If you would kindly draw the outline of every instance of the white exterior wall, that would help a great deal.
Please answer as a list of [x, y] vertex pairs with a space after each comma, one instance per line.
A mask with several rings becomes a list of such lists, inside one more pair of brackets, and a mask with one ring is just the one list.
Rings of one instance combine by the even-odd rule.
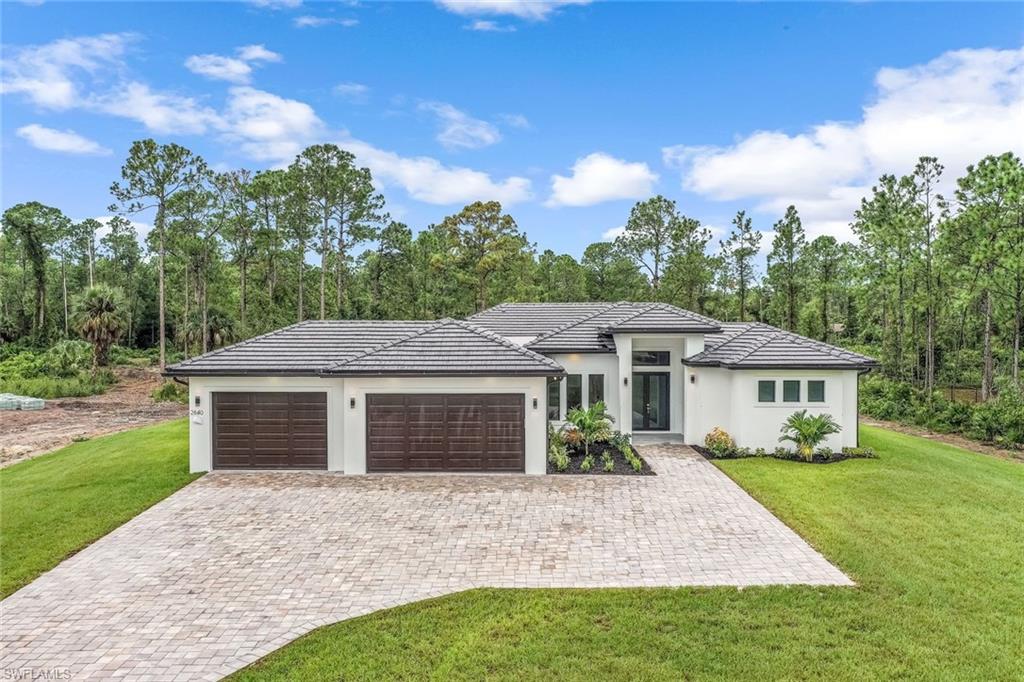
[[[545, 378], [522, 377], [413, 378], [403, 377], [385, 378], [379, 377], [335, 379], [308, 377], [299, 378], [279, 377], [191, 377], [190, 382], [190, 471], [199, 472], [212, 470], [212, 392], [219, 391], [323, 391], [327, 393], [328, 447], [328, 470], [356, 474], [366, 474], [366, 393], [520, 393], [524, 395], [525, 415], [525, 471], [529, 474], [543, 474], [546, 470], [546, 445]], [[350, 407], [350, 398], [356, 398], [355, 408]], [[533, 407], [533, 399], [537, 398], [537, 408]]]
[[[189, 381], [190, 435], [190, 471], [195, 472], [211, 471], [212, 467], [212, 400], [211, 393], [216, 391], [233, 392], [327, 392], [328, 442], [328, 470], [341, 471], [343, 467], [342, 440], [342, 422], [340, 415], [343, 379], [324, 379], [313, 377], [191, 377]], [[196, 406], [196, 397], [200, 398], [200, 404]]]
[[[842, 427], [841, 433], [827, 437], [822, 446], [837, 449], [857, 445], [857, 370], [732, 370], [717, 368], [693, 367], [687, 369], [697, 377], [696, 383], [688, 386], [691, 390], [691, 405], [696, 404], [696, 429], [687, 434], [686, 442], [694, 444], [703, 444], [704, 437], [715, 427], [721, 427], [729, 433], [740, 447], [774, 449], [781, 446], [792, 449], [792, 444], [778, 442], [782, 423], [794, 412], [805, 409], [811, 414], [829, 413]], [[758, 401], [758, 384], [760, 380], [776, 380], [776, 403], [762, 403]], [[807, 402], [807, 380], [825, 380], [825, 401], [818, 403]], [[800, 402], [783, 402], [782, 380], [801, 380]]]
[[[413, 377], [379, 377], [349, 378], [344, 379], [343, 396], [340, 403], [343, 416], [343, 436], [344, 470], [346, 474], [366, 474], [366, 394], [373, 393], [520, 393], [525, 396], [525, 473], [530, 474], [544, 474], [546, 470], [547, 426], [545, 407], [546, 378], [540, 377], [475, 377], [453, 378]], [[355, 398], [355, 408], [350, 407], [350, 401]]]

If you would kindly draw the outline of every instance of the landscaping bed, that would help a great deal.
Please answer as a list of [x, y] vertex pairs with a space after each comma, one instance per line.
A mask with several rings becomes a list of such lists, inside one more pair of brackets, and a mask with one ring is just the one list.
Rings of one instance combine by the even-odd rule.
[[[631, 445], [629, 447], [633, 457], [640, 461], [640, 470], [635, 469], [623, 454], [613, 445], [609, 443], [595, 443], [590, 449], [594, 464], [589, 471], [585, 471], [580, 468], [585, 456], [582, 448], [576, 449], [571, 449], [567, 452], [568, 458], [568, 467], [560, 471], [549, 457], [547, 465], [547, 474], [610, 475], [656, 475], [649, 465]], [[605, 455], [607, 451], [613, 464], [610, 470], [605, 468]]]
[[751, 450], [745, 447], [724, 452], [715, 452], [704, 446], [694, 445], [693, 449], [708, 460], [735, 459], [754, 457], [766, 457], [811, 464], [826, 464], [839, 462], [851, 459], [863, 459], [876, 458], [877, 456], [871, 448], [845, 448], [840, 451], [822, 450], [815, 451], [810, 460], [806, 459], [795, 452], [783, 449], [779, 449], [769, 452], [762, 449]]

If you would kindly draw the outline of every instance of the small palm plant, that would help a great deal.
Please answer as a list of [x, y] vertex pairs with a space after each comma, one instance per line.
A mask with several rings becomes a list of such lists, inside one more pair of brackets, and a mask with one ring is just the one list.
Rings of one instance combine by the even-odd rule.
[[590, 457], [589, 448], [591, 444], [608, 440], [612, 435], [612, 420], [603, 401], [598, 401], [586, 408], [578, 407], [568, 411], [567, 420], [578, 433], [583, 443], [585, 456]]
[[86, 290], [77, 301], [74, 322], [75, 328], [81, 336], [93, 346], [93, 369], [107, 365], [110, 347], [120, 338], [125, 329], [124, 307], [119, 290], [103, 285], [97, 285]]
[[815, 447], [828, 436], [840, 432], [841, 426], [828, 414], [822, 414], [811, 416], [807, 415], [807, 410], [801, 410], [790, 415], [782, 427], [779, 442], [790, 441], [795, 444], [800, 455], [807, 461], [812, 461]]

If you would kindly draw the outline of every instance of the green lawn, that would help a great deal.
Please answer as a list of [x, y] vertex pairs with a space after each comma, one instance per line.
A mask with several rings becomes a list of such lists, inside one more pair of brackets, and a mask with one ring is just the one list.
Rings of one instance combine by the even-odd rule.
[[7, 596], [69, 556], [125, 522], [197, 477], [188, 473], [188, 425], [184, 419], [164, 424], [142, 428], [71, 445], [55, 452], [0, 470], [0, 596]]
[[322, 628], [235, 675], [237, 680], [410, 679], [665, 679], [879, 679], [1024, 680], [1024, 466], [910, 436], [864, 427], [862, 442], [878, 450], [882, 457], [817, 467], [769, 459], [723, 460], [720, 467], [859, 582], [856, 588], [777, 587], [745, 589], [479, 590], [407, 606]]

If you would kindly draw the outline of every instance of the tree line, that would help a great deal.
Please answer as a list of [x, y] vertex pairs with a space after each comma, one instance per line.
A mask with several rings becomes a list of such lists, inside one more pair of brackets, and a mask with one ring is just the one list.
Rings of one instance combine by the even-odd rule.
[[[539, 249], [497, 201], [477, 202], [418, 231], [390, 217], [368, 169], [342, 148], [329, 144], [309, 146], [284, 170], [213, 172], [201, 157], [180, 145], [135, 141], [111, 191], [113, 217], [106, 226], [95, 220], [71, 221], [59, 209], [29, 201], [5, 210], [0, 245], [0, 340], [42, 345], [73, 335], [74, 305], [92, 286], [114, 289], [123, 318], [124, 344], [159, 348], [162, 367], [168, 354], [192, 355], [306, 319], [427, 319], [465, 316], [504, 301], [663, 301], [726, 321], [758, 321], [879, 356], [885, 374], [929, 390], [938, 385], [971, 384], [989, 398], [1004, 380], [1020, 386], [1021, 335], [1024, 330], [1024, 166], [1013, 153], [987, 157], [967, 169], [948, 198], [938, 192], [944, 170], [936, 158], [923, 157], [910, 175], [881, 177], [851, 218], [855, 242], [843, 243], [828, 235], [808, 238], [795, 205], [773, 224], [765, 268], [758, 257], [766, 234], [741, 210], [721, 237], [660, 195], [635, 204], [619, 238], [587, 245], [580, 258]], [[152, 229], [140, 246], [131, 219], [141, 214], [154, 217]]]

